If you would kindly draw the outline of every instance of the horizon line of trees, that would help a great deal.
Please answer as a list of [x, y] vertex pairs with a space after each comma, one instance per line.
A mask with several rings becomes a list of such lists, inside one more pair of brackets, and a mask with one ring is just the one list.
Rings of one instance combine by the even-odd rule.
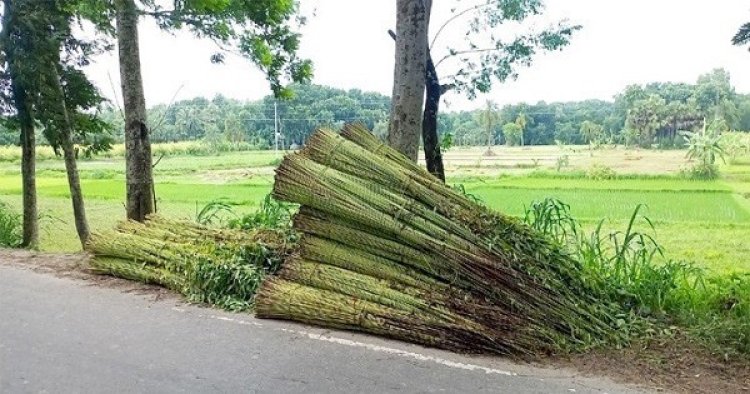
[[[611, 101], [596, 99], [579, 101], [523, 103], [472, 110], [440, 113], [438, 117], [438, 133], [442, 137], [449, 134], [454, 145], [516, 144], [533, 145], [607, 143], [668, 147], [677, 146], [683, 141], [678, 132], [699, 130], [705, 119], [712, 121], [719, 119], [727, 130], [750, 130], [750, 94], [739, 94], [731, 84], [729, 73], [721, 68], [700, 76], [694, 84], [666, 82], [654, 82], [643, 85], [629, 85]], [[275, 130], [280, 132], [280, 147], [301, 146], [310, 134], [319, 127], [338, 127], [347, 122], [361, 122], [385, 139], [390, 110], [390, 98], [383, 94], [355, 89], [346, 90], [318, 85], [298, 85], [293, 85], [294, 99], [277, 101], [270, 95], [255, 101], [242, 101], [218, 95], [211, 99], [200, 97], [152, 106], [148, 111], [153, 142], [201, 141], [219, 146], [232, 144], [248, 148], [271, 149], [276, 145]], [[101, 113], [100, 118], [112, 125], [114, 142], [123, 142], [123, 119], [118, 109], [110, 107]], [[1, 130], [0, 145], [18, 144], [18, 134]], [[492, 122], [488, 136], [487, 111], [492, 111]], [[520, 132], [511, 124], [522, 125]], [[44, 143], [44, 135], [40, 132], [39, 138]]]

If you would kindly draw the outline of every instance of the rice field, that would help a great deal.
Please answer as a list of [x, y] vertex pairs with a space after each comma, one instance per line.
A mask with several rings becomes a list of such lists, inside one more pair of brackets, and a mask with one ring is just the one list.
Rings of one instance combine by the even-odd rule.
[[[686, 162], [682, 151], [631, 151], [620, 148], [589, 151], [584, 147], [495, 148], [493, 156], [482, 156], [486, 148], [454, 149], [446, 155], [449, 183], [462, 184], [467, 192], [479, 198], [488, 206], [509, 214], [520, 215], [531, 201], [554, 196], [571, 205], [573, 214], [592, 227], [603, 218], [606, 226], [617, 227], [628, 219], [636, 205], [645, 203], [647, 215], [655, 222], [657, 239], [664, 244], [670, 257], [694, 261], [718, 273], [750, 270], [750, 189], [750, 159], [740, 158], [723, 167], [723, 179], [716, 181], [691, 181], [678, 178], [675, 174]], [[238, 214], [254, 210], [271, 188], [274, 167], [279, 163], [281, 154], [268, 151], [245, 151], [195, 156], [176, 154], [163, 157], [155, 169], [159, 211], [170, 218], [193, 218], [206, 203], [221, 200], [232, 205]], [[62, 161], [49, 158], [39, 162], [38, 185], [40, 211], [43, 216], [42, 248], [51, 251], [69, 251], [78, 249]], [[124, 160], [115, 156], [80, 161], [82, 184], [92, 230], [112, 228], [124, 215]], [[0, 161], [0, 200], [20, 209], [20, 177], [17, 161]], [[586, 177], [586, 171], [595, 165], [608, 167], [621, 176], [616, 179], [593, 180]], [[554, 163], [562, 152], [570, 156], [570, 165], [557, 173]]]

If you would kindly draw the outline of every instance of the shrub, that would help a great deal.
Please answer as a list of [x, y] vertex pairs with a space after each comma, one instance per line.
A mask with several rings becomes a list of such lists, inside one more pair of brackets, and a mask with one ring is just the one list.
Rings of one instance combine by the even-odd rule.
[[22, 243], [22, 223], [21, 216], [13, 211], [11, 209], [7, 204], [0, 202], [0, 246], [5, 247], [10, 247], [14, 248], [19, 247]]
[[559, 172], [564, 168], [565, 168], [569, 167], [570, 163], [570, 159], [568, 155], [567, 154], [563, 154], [563, 155], [558, 157], [556, 160], [556, 168], [557, 172]]
[[680, 174], [683, 178], [697, 180], [714, 180], [719, 178], [720, 173], [717, 165], [713, 164], [705, 163], [698, 163], [688, 168], [681, 169]]
[[596, 163], [592, 165], [587, 171], [587, 178], [594, 180], [600, 180], [615, 179], [617, 176], [616, 172], [610, 168], [604, 165]]
[[229, 221], [229, 228], [252, 229], [260, 228], [283, 229], [291, 229], [292, 217], [295, 209], [293, 205], [277, 201], [270, 194], [265, 197], [257, 211]]

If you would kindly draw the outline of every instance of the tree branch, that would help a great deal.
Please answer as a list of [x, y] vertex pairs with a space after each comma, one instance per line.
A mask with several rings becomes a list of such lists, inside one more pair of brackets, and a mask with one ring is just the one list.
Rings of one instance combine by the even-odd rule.
[[452, 57], [464, 54], [479, 53], [504, 50], [501, 48], [494, 47], [490, 48], [481, 48], [468, 50], [456, 51], [446, 55], [438, 61], [435, 65], [436, 68], [444, 61]]
[[487, 6], [492, 5], [492, 2], [486, 2], [488, 3], [479, 4], [465, 9], [455, 14], [450, 18], [443, 23], [438, 30], [433, 38], [429, 46], [431, 50], [432, 46], [433, 47], [439, 36], [446, 27], [451, 23], [462, 16], [466, 14], [479, 9]]
[[390, 30], [389, 28], [388, 33], [393, 40], [396, 41], [397, 36], [395, 32], [391, 29]]

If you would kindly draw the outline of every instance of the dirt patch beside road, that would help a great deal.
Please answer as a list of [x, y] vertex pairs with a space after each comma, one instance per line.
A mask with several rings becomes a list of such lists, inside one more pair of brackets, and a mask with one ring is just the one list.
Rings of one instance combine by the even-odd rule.
[[167, 298], [178, 299], [179, 295], [160, 287], [97, 274], [89, 271], [87, 263], [91, 257], [88, 253], [49, 253], [10, 249], [0, 249], [0, 264], [33, 271], [39, 273], [50, 274], [58, 277], [71, 278], [85, 281], [94, 286], [105, 286], [120, 290], [124, 292], [146, 295], [157, 300]]
[[711, 394], [718, 393], [750, 393], [750, 360], [736, 357], [727, 359], [724, 355], [713, 352], [683, 335], [679, 334], [672, 338], [640, 341], [628, 348], [616, 350], [611, 349], [595, 351], [585, 354], [575, 355], [558, 360], [553, 360], [553, 364], [562, 364], [588, 375], [610, 377], [617, 381], [645, 386], [666, 392]]

